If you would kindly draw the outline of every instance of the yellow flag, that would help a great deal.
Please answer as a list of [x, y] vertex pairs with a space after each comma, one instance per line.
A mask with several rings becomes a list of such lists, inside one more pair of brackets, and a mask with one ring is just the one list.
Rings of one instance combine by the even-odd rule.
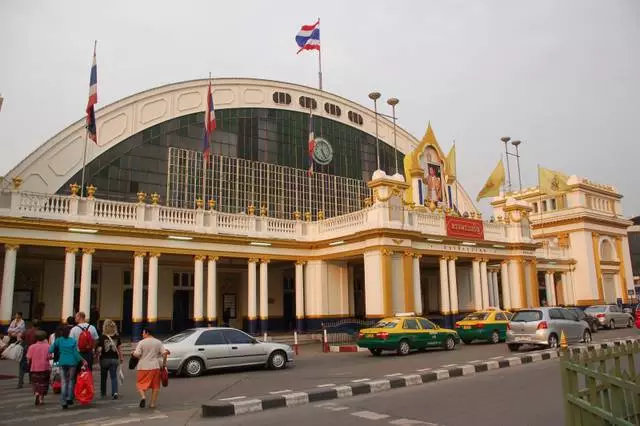
[[445, 164], [447, 177], [447, 184], [451, 184], [456, 181], [456, 147], [454, 143], [446, 158]]
[[477, 196], [477, 202], [481, 199], [500, 195], [500, 187], [504, 182], [505, 177], [505, 173], [502, 160], [500, 160], [488, 179], [484, 186]]
[[551, 195], [563, 193], [569, 191], [569, 186], [567, 182], [569, 178], [568, 176], [562, 173], [541, 167], [539, 167], [539, 188], [541, 192]]

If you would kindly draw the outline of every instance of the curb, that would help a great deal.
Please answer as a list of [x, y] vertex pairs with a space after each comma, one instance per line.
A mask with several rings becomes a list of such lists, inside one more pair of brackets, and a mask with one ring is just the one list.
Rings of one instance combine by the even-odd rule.
[[329, 352], [335, 353], [338, 352], [366, 352], [369, 350], [365, 348], [361, 348], [356, 345], [332, 345], [330, 346], [329, 347]]
[[[377, 393], [392, 389], [414, 386], [444, 380], [455, 377], [468, 376], [493, 370], [558, 358], [560, 349], [551, 349], [545, 351], [528, 354], [516, 355], [499, 360], [492, 360], [479, 363], [469, 364], [434, 370], [420, 374], [409, 374], [388, 379], [372, 380], [368, 382], [347, 384], [330, 388], [322, 388], [280, 395], [272, 395], [238, 401], [216, 401], [208, 403], [202, 405], [202, 417], [225, 417], [257, 412], [277, 408], [294, 407], [316, 402], [350, 397], [360, 395]], [[575, 346], [570, 348], [571, 352], [575, 354], [605, 348], [609, 348], [640, 340], [640, 339], [620, 339], [615, 341]]]

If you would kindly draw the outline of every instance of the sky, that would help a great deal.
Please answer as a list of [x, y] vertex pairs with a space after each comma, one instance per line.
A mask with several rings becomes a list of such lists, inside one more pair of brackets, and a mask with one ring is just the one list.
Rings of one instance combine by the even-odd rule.
[[[375, 90], [401, 101], [396, 108], [400, 125], [420, 139], [430, 120], [440, 145], [446, 152], [456, 140], [459, 179], [474, 198], [504, 152], [503, 135], [524, 141], [520, 147], [523, 187], [537, 184], [537, 165], [613, 185], [624, 194], [623, 211], [626, 216], [640, 215], [640, 193], [636, 164], [640, 151], [640, 0], [472, 0], [394, 0], [325, 0], [316, 2], [239, 0], [231, 1], [96, 1], [1, 0], [0, 5], [0, 93], [5, 98], [0, 115], [0, 144], [6, 148], [0, 158], [0, 174], [6, 173], [43, 142], [83, 116], [87, 100], [89, 72], [94, 39], [98, 39], [98, 108], [135, 93], [168, 83], [208, 77], [252, 77], [278, 80], [312, 86], [317, 86], [317, 58], [315, 52], [297, 53], [294, 37], [302, 24], [311, 24], [320, 16], [324, 89], [369, 107], [368, 93]], [[517, 187], [516, 167], [511, 163], [512, 180]]]

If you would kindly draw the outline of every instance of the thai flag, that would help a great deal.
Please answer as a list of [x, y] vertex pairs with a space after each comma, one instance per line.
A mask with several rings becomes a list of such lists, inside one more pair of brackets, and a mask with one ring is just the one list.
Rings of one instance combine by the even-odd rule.
[[212, 133], [216, 128], [216, 122], [214, 106], [212, 95], [211, 81], [209, 81], [209, 85], [208, 89], [204, 125], [203, 152], [206, 159], [208, 159], [210, 154], [211, 144], [211, 137]]
[[295, 39], [297, 44], [300, 48], [297, 53], [299, 53], [303, 50], [320, 50], [320, 21], [318, 20], [317, 22], [311, 25], [303, 25], [300, 30]]
[[90, 85], [88, 103], [86, 109], [86, 126], [88, 138], [97, 143], [97, 134], [95, 114], [95, 105], [98, 101], [97, 88], [97, 74], [96, 51], [96, 47], [94, 44], [93, 60], [90, 75]]
[[315, 139], [313, 121], [313, 116], [311, 113], [309, 116], [309, 128], [308, 126], [309, 134], [308, 146], [309, 156], [309, 165], [308, 174], [310, 177], [313, 173], [314, 163], [313, 156], [315, 148]]

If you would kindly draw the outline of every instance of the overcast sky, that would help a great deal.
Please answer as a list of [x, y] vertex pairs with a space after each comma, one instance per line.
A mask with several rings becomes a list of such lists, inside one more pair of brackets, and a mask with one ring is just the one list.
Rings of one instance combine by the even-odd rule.
[[252, 77], [281, 80], [313, 86], [317, 84], [317, 60], [315, 52], [296, 55], [295, 36], [300, 26], [321, 17], [324, 89], [369, 106], [368, 93], [373, 90], [401, 99], [397, 109], [400, 125], [421, 139], [429, 119], [444, 150], [448, 150], [454, 138], [457, 144], [459, 177], [474, 198], [504, 150], [499, 138], [506, 135], [523, 140], [521, 166], [524, 185], [536, 185], [536, 164], [616, 186], [624, 195], [624, 213], [629, 216], [640, 214], [637, 164], [640, 149], [640, 0], [436, 1], [226, 1], [41, 1], [1, 0], [0, 5], [0, 92], [5, 99], [0, 116], [0, 142], [4, 148], [0, 161], [0, 173], [6, 173], [34, 149], [63, 128], [82, 117], [87, 100], [89, 71], [94, 38], [98, 40], [99, 108], [137, 92], [168, 83], [206, 77], [210, 71], [214, 77]]

